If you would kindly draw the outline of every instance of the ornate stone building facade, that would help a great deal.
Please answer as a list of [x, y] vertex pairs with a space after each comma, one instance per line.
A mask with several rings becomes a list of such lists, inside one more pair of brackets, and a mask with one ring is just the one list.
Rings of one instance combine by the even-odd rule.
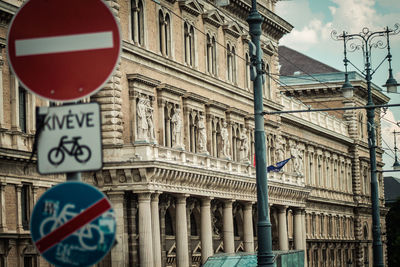
[[[101, 103], [104, 168], [100, 171], [83, 173], [84, 181], [96, 186], [108, 195], [117, 214], [117, 244], [99, 266], [198, 266], [215, 253], [253, 252], [257, 250], [257, 223], [255, 171], [253, 164], [254, 147], [253, 96], [249, 73], [248, 28], [246, 21], [250, 7], [249, 1], [232, 0], [228, 6], [218, 8], [213, 1], [199, 0], [106, 0], [120, 23], [123, 40], [122, 57], [116, 71], [105, 87], [89, 100]], [[351, 111], [336, 117], [325, 113], [294, 114], [265, 117], [267, 148], [267, 162], [271, 164], [293, 156], [282, 172], [268, 174], [269, 194], [274, 250], [305, 249], [308, 266], [342, 266], [351, 262], [353, 266], [361, 266], [372, 258], [371, 242], [372, 238], [368, 175], [368, 157], [366, 141], [365, 114]], [[28, 162], [35, 130], [34, 106], [50, 104], [24, 91], [9, 68], [2, 48], [0, 89], [0, 266], [48, 266], [30, 243], [28, 221], [33, 206], [40, 195], [48, 188], [64, 180], [63, 176], [41, 176], [35, 172], [35, 163]], [[266, 70], [272, 76], [279, 72], [278, 42], [283, 35], [291, 31], [292, 26], [274, 13], [275, 0], [259, 1], [259, 8], [264, 19], [261, 38]], [[360, 80], [357, 97], [347, 103], [339, 94], [340, 82], [333, 83], [329, 90], [320, 85], [297, 85], [293, 95], [304, 96], [303, 101], [307, 103], [307, 96], [329, 97], [332, 105], [362, 105], [365, 101], [365, 84]], [[300, 101], [281, 93], [275, 80], [266, 75], [264, 87], [264, 110], [291, 110], [307, 107]], [[3, 0], [0, 4], [0, 43], [4, 49], [7, 28], [21, 1]], [[389, 101], [378, 91], [374, 96], [379, 104]], [[377, 161], [382, 165], [380, 150]]]

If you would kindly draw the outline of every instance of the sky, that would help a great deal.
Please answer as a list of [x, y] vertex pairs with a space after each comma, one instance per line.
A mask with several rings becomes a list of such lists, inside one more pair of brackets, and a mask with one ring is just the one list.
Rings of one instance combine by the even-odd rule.
[[[280, 45], [284, 45], [344, 72], [343, 57], [343, 41], [332, 40], [331, 33], [335, 29], [339, 34], [346, 30], [349, 34], [360, 33], [365, 26], [371, 31], [381, 31], [387, 26], [393, 30], [396, 23], [400, 23], [400, 0], [279, 0], [276, 7], [276, 13], [294, 26], [293, 30], [280, 40]], [[385, 149], [384, 160], [386, 170], [392, 169], [394, 158], [394, 141], [393, 130], [400, 131], [400, 127], [394, 123], [400, 122], [400, 107], [390, 108], [383, 116], [382, 123], [383, 148]], [[390, 37], [393, 75], [400, 84], [400, 33]], [[388, 77], [388, 64], [386, 60], [377, 70], [371, 81], [378, 85], [384, 85]], [[377, 67], [387, 54], [387, 49], [373, 49], [371, 61], [373, 70]], [[362, 52], [358, 50], [348, 54], [348, 59], [360, 69], [364, 69]], [[391, 99], [390, 104], [400, 103], [400, 86], [397, 94], [387, 94]], [[385, 176], [393, 176], [400, 177], [400, 172], [385, 173]], [[397, 134], [397, 147], [400, 148], [400, 134]], [[353, 67], [349, 65], [348, 71], [356, 71]]]

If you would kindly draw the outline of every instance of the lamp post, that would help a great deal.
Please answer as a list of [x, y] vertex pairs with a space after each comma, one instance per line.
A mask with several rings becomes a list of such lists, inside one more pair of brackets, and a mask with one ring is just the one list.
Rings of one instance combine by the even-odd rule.
[[397, 153], [398, 147], [397, 149], [396, 135], [399, 134], [400, 134], [400, 132], [393, 131], [394, 139], [394, 148], [395, 160], [393, 166], [393, 170], [400, 170], [400, 163], [398, 162]]
[[252, 6], [247, 21], [249, 25], [251, 38], [251, 42], [249, 42], [250, 53], [252, 57], [251, 79], [253, 80], [254, 92], [255, 135], [255, 149], [256, 171], [257, 201], [258, 220], [257, 224], [258, 242], [258, 252], [257, 256], [258, 262], [258, 266], [267, 267], [273, 267], [274, 254], [272, 252], [272, 244], [271, 225], [268, 213], [268, 192], [267, 177], [266, 158], [265, 139], [264, 124], [262, 87], [263, 73], [262, 51], [260, 47], [261, 26], [263, 19], [259, 12], [257, 10], [257, 5], [256, 0], [252, 0]]
[[[391, 65], [391, 57], [389, 39], [390, 36], [399, 33], [399, 25], [395, 23], [395, 27], [393, 30], [386, 27], [384, 31], [371, 32], [368, 28], [364, 28], [361, 33], [353, 34], [349, 34], [344, 31], [340, 36], [333, 30], [332, 37], [336, 40], [343, 40], [344, 46], [344, 61], [346, 69], [345, 78], [347, 78], [347, 63], [350, 62], [347, 58], [347, 52], [351, 52], [362, 49], [364, 61], [364, 70], [362, 73], [367, 83], [367, 104], [366, 106], [368, 122], [368, 142], [370, 155], [371, 187], [372, 217], [373, 223], [372, 227], [373, 235], [373, 267], [384, 267], [383, 251], [381, 237], [380, 214], [379, 193], [379, 189], [377, 181], [375, 127], [375, 109], [372, 97], [371, 86], [371, 82], [372, 76], [381, 65], [386, 58], [389, 64], [389, 78], [384, 86], [388, 88], [388, 92], [396, 92], [396, 88], [398, 84], [393, 77]], [[371, 52], [372, 48], [387, 48], [388, 53], [381, 63], [375, 70], [372, 69], [371, 62]], [[349, 89], [350, 82], [347, 80], [342, 88]], [[386, 38], [386, 42], [382, 41], [382, 38]]]

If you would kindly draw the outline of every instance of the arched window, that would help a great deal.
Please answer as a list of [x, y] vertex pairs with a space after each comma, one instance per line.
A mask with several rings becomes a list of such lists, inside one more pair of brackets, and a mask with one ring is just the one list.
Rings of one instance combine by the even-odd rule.
[[251, 80], [250, 79], [250, 69], [251, 65], [250, 58], [248, 53], [246, 53], [245, 56], [246, 63], [245, 72], [245, 87], [246, 89], [250, 89]]
[[162, 55], [169, 56], [170, 54], [171, 41], [170, 35], [171, 37], [170, 30], [170, 17], [168, 13], [164, 15], [162, 11], [160, 9], [159, 14], [159, 25], [158, 29], [159, 35], [159, 50]]
[[188, 22], [184, 22], [184, 42], [185, 60], [186, 64], [190, 66], [194, 66], [194, 53], [195, 49], [194, 34], [194, 27], [190, 24]]
[[211, 57], [212, 65], [212, 74], [217, 75], [217, 51], [216, 38], [213, 36], [211, 40], [212, 46], [212, 54], [211, 52], [212, 59]]
[[136, 44], [143, 45], [144, 43], [144, 11], [143, 4], [141, 0], [131, 0], [131, 37], [134, 43]]
[[171, 37], [170, 30], [170, 18], [169, 14], [166, 14], [165, 19], [165, 53], [168, 57], [170, 55], [171, 51], [171, 40], [170, 35]]
[[227, 61], [227, 80], [230, 81], [232, 80], [232, 66], [231, 68], [232, 60], [232, 55], [230, 49], [231, 51], [231, 48], [229, 44], [227, 46], [227, 59], [226, 57]]
[[19, 115], [19, 126], [22, 132], [27, 132], [27, 115], [26, 117], [27, 111], [27, 93], [25, 89], [21, 86], [19, 86], [18, 89], [18, 97], [19, 109], [18, 107]]
[[207, 34], [206, 37], [207, 41], [206, 46], [206, 50], [207, 68], [207, 72], [211, 73], [212, 71], [212, 47], [211, 38], [209, 34]]
[[165, 41], [164, 37], [164, 33], [166, 33], [163, 31], [164, 21], [164, 17], [162, 12], [160, 9], [159, 14], [159, 30], [158, 28], [159, 36], [159, 50], [162, 54], [163, 53], [164, 45], [164, 41]]
[[232, 81], [235, 85], [237, 83], [236, 66], [236, 52], [235, 47], [232, 47], [232, 64], [231, 62], [232, 68]]
[[207, 34], [207, 39], [206, 50], [207, 60], [206, 65], [207, 63], [207, 72], [211, 74], [216, 75], [216, 42], [215, 37], [210, 35], [211, 34]]
[[228, 42], [227, 47], [226, 53], [227, 67], [227, 80], [235, 84], [237, 83], [236, 68], [236, 52], [235, 47], [231, 45]]

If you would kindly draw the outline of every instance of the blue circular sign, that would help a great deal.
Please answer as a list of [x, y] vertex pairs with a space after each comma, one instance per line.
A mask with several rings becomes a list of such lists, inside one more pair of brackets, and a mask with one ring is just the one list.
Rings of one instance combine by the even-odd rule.
[[53, 187], [44, 193], [35, 205], [31, 218], [30, 226], [32, 239], [41, 255], [50, 263], [60, 267], [67, 266], [90, 266], [95, 264], [101, 260], [109, 251], [114, 243], [116, 230], [116, 223], [115, 214], [107, 197], [95, 187], [81, 182], [67, 182]]

